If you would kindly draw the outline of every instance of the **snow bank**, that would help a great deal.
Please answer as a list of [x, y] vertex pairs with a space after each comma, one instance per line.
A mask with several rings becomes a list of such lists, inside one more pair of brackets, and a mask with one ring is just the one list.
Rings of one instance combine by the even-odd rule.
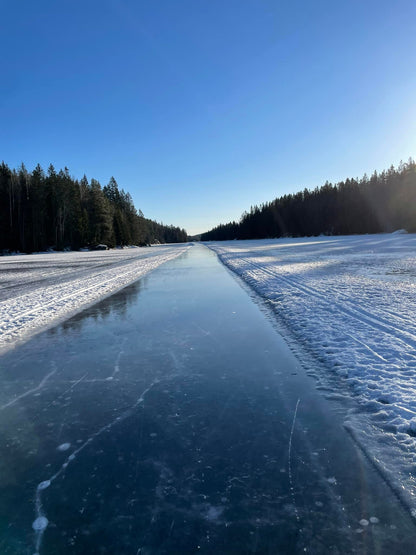
[[19, 341], [26, 340], [34, 334], [63, 320], [90, 305], [135, 281], [143, 275], [184, 252], [189, 245], [176, 244], [146, 248], [121, 250], [24, 255], [13, 257], [0, 257], [0, 352], [4, 352], [12, 347]]
[[334, 393], [345, 391], [358, 402], [358, 409], [352, 409], [346, 418], [346, 426], [361, 446], [416, 516], [416, 245], [416, 235], [395, 233], [388, 235], [360, 236], [225, 242], [208, 244], [219, 256], [223, 263], [239, 275], [270, 303], [286, 330], [305, 347], [328, 369], [325, 387]]

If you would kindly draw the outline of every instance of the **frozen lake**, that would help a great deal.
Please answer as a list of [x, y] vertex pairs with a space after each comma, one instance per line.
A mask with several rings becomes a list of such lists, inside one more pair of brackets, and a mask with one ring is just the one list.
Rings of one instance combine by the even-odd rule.
[[291, 553], [413, 553], [415, 524], [342, 426], [347, 402], [325, 400], [276, 331], [266, 309], [255, 302], [207, 248], [195, 246], [132, 285], [79, 314], [58, 327], [41, 334], [0, 358], [1, 399], [0, 404], [0, 552], [7, 554], [84, 554]]

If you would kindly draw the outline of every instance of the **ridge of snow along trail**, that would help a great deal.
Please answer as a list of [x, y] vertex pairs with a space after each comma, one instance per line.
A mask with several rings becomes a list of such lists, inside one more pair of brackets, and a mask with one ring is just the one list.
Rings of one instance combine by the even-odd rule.
[[54, 253], [11, 256], [0, 257], [0, 353], [5, 352], [20, 342], [28, 339], [36, 333], [60, 322], [92, 304], [130, 284], [162, 264], [180, 255], [189, 248], [188, 243], [139, 248], [119, 249], [104, 251]]
[[328, 371], [319, 373], [321, 388], [334, 398], [342, 394], [348, 401], [345, 426], [416, 518], [416, 234], [393, 233], [378, 235], [235, 241], [207, 243], [225, 265], [237, 274], [267, 301], [290, 336], [304, 347]]

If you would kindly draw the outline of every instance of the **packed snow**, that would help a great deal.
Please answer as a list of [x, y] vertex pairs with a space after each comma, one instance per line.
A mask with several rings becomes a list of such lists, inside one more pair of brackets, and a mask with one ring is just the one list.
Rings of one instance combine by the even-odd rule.
[[0, 257], [0, 353], [31, 337], [35, 333], [52, 326], [90, 305], [135, 281], [160, 265], [182, 254], [189, 246], [182, 244], [139, 248], [119, 249], [104, 251], [51, 253]]
[[320, 385], [329, 395], [352, 399], [346, 418], [346, 427], [416, 517], [416, 234], [395, 233], [382, 235], [217, 242], [206, 244], [217, 253], [222, 262], [241, 277], [271, 306], [288, 337], [305, 349], [317, 363]]

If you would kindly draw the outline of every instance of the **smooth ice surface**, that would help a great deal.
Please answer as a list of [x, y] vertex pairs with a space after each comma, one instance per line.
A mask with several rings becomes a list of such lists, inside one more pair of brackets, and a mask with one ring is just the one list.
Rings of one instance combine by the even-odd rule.
[[[346, 402], [326, 400], [275, 329], [270, 311], [254, 302], [210, 250], [197, 245], [149, 275], [49, 331], [44, 332], [0, 358], [0, 390], [4, 400], [0, 414], [0, 554], [106, 553], [111, 554], [278, 553], [411, 553], [414, 547], [415, 523], [343, 427]], [[64, 452], [56, 449], [62, 444], [70, 445]], [[359, 528], [362, 519], [370, 524]]]
[[175, 245], [161, 245], [149, 248], [140, 248], [118, 249], [101, 252], [75, 252], [8, 256], [0, 257], [0, 353], [12, 348], [17, 341], [26, 340], [32, 335], [63, 320], [104, 297], [131, 283], [155, 268], [185, 251], [188, 246], [181, 244]]
[[396, 490], [413, 510], [416, 506], [416, 291], [416, 235], [395, 233], [378, 235], [222, 242], [208, 244], [219, 256], [222, 261], [267, 300], [290, 337], [308, 349], [336, 378], [326, 383], [324, 374], [319, 374], [328, 392], [337, 393], [337, 386], [344, 386], [368, 414], [368, 426], [363, 426], [361, 417], [357, 423], [354, 414], [350, 414], [347, 424], [353, 434], [373, 460], [395, 486]]

